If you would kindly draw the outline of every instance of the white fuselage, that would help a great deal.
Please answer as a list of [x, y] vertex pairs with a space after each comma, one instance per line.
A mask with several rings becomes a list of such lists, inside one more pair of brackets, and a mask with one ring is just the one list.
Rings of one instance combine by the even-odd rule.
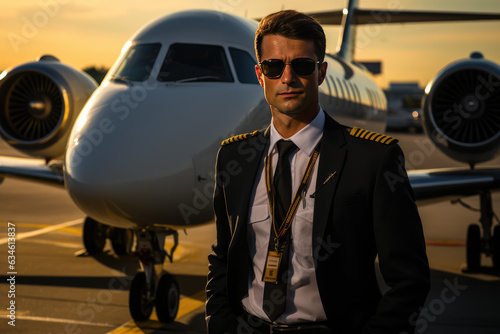
[[[215, 157], [222, 141], [230, 136], [264, 128], [270, 123], [270, 112], [261, 88], [254, 76], [255, 55], [253, 49], [253, 41], [257, 23], [230, 15], [211, 11], [186, 11], [164, 17], [149, 24], [140, 30], [127, 42], [121, 55], [101, 85], [89, 100], [76, 121], [68, 143], [65, 160], [65, 180], [66, 186], [75, 203], [92, 218], [109, 225], [128, 228], [143, 228], [147, 226], [164, 226], [181, 229], [209, 222], [212, 217], [211, 200], [214, 182]], [[327, 56], [328, 68], [327, 78], [320, 88], [320, 102], [324, 110], [343, 123], [383, 132], [385, 125], [386, 100], [382, 92], [363, 70], [352, 64]]]

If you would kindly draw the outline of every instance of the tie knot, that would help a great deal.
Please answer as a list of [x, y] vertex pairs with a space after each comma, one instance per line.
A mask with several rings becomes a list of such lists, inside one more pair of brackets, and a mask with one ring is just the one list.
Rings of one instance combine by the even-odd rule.
[[297, 146], [291, 141], [280, 140], [276, 143], [279, 155], [279, 159], [288, 159], [288, 158], [297, 148]]

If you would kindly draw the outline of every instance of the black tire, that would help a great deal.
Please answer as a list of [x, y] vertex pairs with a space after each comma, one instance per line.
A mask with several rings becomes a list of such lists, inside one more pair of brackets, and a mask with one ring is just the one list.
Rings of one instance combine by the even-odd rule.
[[174, 276], [169, 274], [165, 274], [160, 278], [155, 299], [156, 314], [159, 320], [164, 323], [169, 323], [175, 320], [178, 311], [179, 305], [179, 296], [180, 296], [178, 284]]
[[117, 228], [113, 228], [111, 241], [114, 252], [118, 255], [127, 255], [131, 253], [133, 242], [133, 231], [129, 229]]
[[480, 226], [476, 224], [470, 224], [467, 231], [466, 250], [466, 254], [468, 271], [475, 272], [479, 270], [481, 263], [481, 243], [480, 230]]
[[129, 294], [129, 310], [132, 317], [136, 321], [144, 321], [148, 320], [152, 312], [153, 308], [153, 302], [147, 299], [147, 292], [146, 277], [144, 272], [138, 272], [135, 276], [131, 283]]
[[83, 230], [83, 241], [85, 248], [89, 254], [93, 255], [100, 254], [103, 250], [105, 245], [106, 239], [106, 227], [100, 223], [89, 217], [85, 219]]
[[494, 230], [492, 242], [492, 248], [493, 252], [492, 256], [493, 266], [495, 269], [500, 270], [500, 225], [494, 226]]

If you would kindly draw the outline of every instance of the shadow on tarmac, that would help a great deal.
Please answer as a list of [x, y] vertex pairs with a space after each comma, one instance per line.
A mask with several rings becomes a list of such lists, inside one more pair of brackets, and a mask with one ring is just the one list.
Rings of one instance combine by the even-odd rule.
[[[16, 278], [16, 284], [26, 285], [77, 288], [106, 289], [115, 290], [128, 291], [132, 280], [134, 276], [34, 276], [18, 275]], [[180, 290], [183, 295], [190, 296], [199, 292], [206, 285], [206, 276], [182, 275], [175, 275], [178, 281]], [[8, 276], [0, 276], [0, 282], [7, 282]]]

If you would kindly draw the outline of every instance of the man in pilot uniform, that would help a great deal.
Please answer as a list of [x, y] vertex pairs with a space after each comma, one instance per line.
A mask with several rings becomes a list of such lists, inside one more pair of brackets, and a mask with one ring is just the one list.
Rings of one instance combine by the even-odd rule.
[[[267, 16], [260, 23], [256, 35], [256, 53], [259, 64], [254, 68], [272, 113], [272, 122], [266, 130], [237, 136], [224, 141], [218, 154], [216, 167], [217, 181], [214, 197], [217, 237], [210, 255], [207, 289], [206, 316], [208, 333], [413, 333], [417, 317], [428, 293], [430, 277], [421, 223], [404, 167], [403, 153], [393, 138], [358, 128], [348, 128], [336, 122], [321, 109], [318, 98], [318, 87], [325, 78], [328, 63], [324, 62], [325, 36], [320, 25], [309, 16], [293, 11], [281, 11]], [[382, 296], [377, 283], [374, 264], [377, 254], [382, 275], [391, 289]]]

